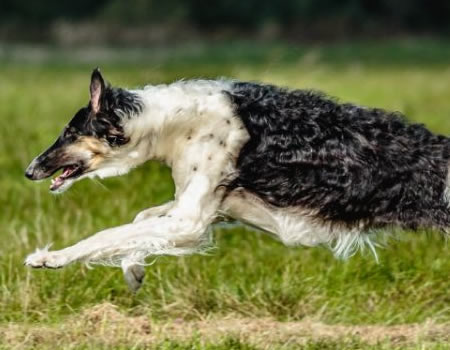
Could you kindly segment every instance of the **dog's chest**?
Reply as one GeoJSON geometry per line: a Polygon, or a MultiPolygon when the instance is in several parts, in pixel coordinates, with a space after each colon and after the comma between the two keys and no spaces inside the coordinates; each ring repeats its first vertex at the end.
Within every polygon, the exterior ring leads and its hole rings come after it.
{"type": "Polygon", "coordinates": [[[177,190],[185,187],[193,176],[201,174],[208,178],[214,188],[236,175],[236,162],[242,148],[249,139],[249,135],[241,120],[235,116],[233,107],[225,95],[219,93],[197,100],[193,96],[192,107],[179,110],[178,124],[172,128],[168,127],[160,137],[156,151],[158,158],[163,159],[172,169],[172,174],[177,190]]]}

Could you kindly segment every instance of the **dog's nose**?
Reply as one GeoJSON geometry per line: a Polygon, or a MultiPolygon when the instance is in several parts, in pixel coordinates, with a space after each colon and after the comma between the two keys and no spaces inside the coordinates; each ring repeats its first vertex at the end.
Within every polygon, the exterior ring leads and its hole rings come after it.
{"type": "Polygon", "coordinates": [[[33,160],[30,165],[29,165],[25,171],[25,177],[26,177],[31,180],[34,180],[36,176],[37,171],[36,170],[36,165],[35,167],[36,162],[37,161],[33,160]]]}
{"type": "Polygon", "coordinates": [[[25,176],[29,179],[33,179],[34,172],[33,169],[27,168],[25,172],[25,176]]]}

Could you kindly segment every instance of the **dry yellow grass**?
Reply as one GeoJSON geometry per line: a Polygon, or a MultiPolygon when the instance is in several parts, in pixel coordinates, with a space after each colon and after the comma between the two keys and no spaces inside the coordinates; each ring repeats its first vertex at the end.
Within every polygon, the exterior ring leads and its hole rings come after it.
{"type": "Polygon", "coordinates": [[[109,348],[121,346],[132,347],[140,346],[145,347],[160,344],[165,340],[184,342],[198,337],[205,341],[215,342],[226,337],[232,337],[263,350],[286,344],[302,346],[312,341],[342,341],[355,339],[367,344],[389,343],[393,348],[407,345],[448,344],[450,340],[450,323],[436,324],[431,321],[419,324],[389,325],[328,325],[321,322],[307,319],[295,322],[282,322],[267,318],[247,318],[237,317],[215,318],[196,321],[186,321],[179,318],[169,322],[159,323],[146,316],[129,316],[121,313],[117,307],[110,303],[104,303],[84,310],[80,315],[70,317],[56,325],[23,325],[11,323],[0,327],[1,344],[14,348],[27,349],[39,347],[60,349],[87,344],[109,348]]]}

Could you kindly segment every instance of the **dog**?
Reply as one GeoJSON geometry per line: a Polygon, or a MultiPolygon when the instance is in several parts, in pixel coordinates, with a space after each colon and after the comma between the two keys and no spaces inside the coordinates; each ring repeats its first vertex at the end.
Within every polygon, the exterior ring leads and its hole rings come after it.
{"type": "Polygon", "coordinates": [[[144,210],[138,214],[132,223],[102,231],[67,248],[60,250],[39,249],[25,259],[25,265],[37,268],[61,268],[75,261],[120,266],[130,288],[135,291],[141,286],[146,258],[150,256],[171,255],[179,256],[204,251],[210,244],[210,226],[220,221],[238,221],[269,233],[287,245],[329,245],[337,257],[347,257],[366,245],[375,252],[374,236],[381,229],[398,227],[412,230],[433,229],[447,233],[450,226],[450,138],[434,134],[421,125],[408,123],[401,114],[339,102],[320,92],[309,90],[292,90],[264,84],[226,80],[183,80],[167,85],[148,86],[133,90],[113,87],[106,83],[99,69],[95,69],[91,75],[89,103],[78,111],[59,136],[54,144],[32,161],[24,174],[31,180],[45,179],[62,169],[61,173],[52,180],[50,190],[55,193],[63,192],[80,179],[122,175],[151,159],[163,162],[171,168],[176,190],[173,200],[163,205],[144,210]]]}

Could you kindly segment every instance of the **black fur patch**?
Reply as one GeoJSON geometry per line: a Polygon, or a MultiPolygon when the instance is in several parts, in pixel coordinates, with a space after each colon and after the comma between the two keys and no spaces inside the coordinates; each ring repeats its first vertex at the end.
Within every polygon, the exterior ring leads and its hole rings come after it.
{"type": "Polygon", "coordinates": [[[450,210],[444,198],[450,155],[450,139],[444,136],[435,135],[421,125],[407,123],[401,114],[347,104],[340,104],[318,92],[303,90],[290,91],[273,86],[250,83],[235,83],[233,89],[228,94],[250,135],[250,139],[241,150],[237,162],[238,176],[227,185],[229,191],[239,188],[245,188],[275,206],[309,208],[320,219],[347,225],[361,224],[373,227],[395,224],[406,228],[431,227],[443,229],[450,227],[450,210]]]}
{"type": "Polygon", "coordinates": [[[142,111],[143,105],[137,95],[124,89],[107,87],[101,97],[101,108],[98,114],[94,114],[91,109],[90,106],[80,109],[69,123],[63,134],[64,138],[72,141],[79,136],[92,136],[105,139],[111,146],[119,146],[128,142],[122,126],[123,122],[122,118],[138,114],[142,111]]]}

